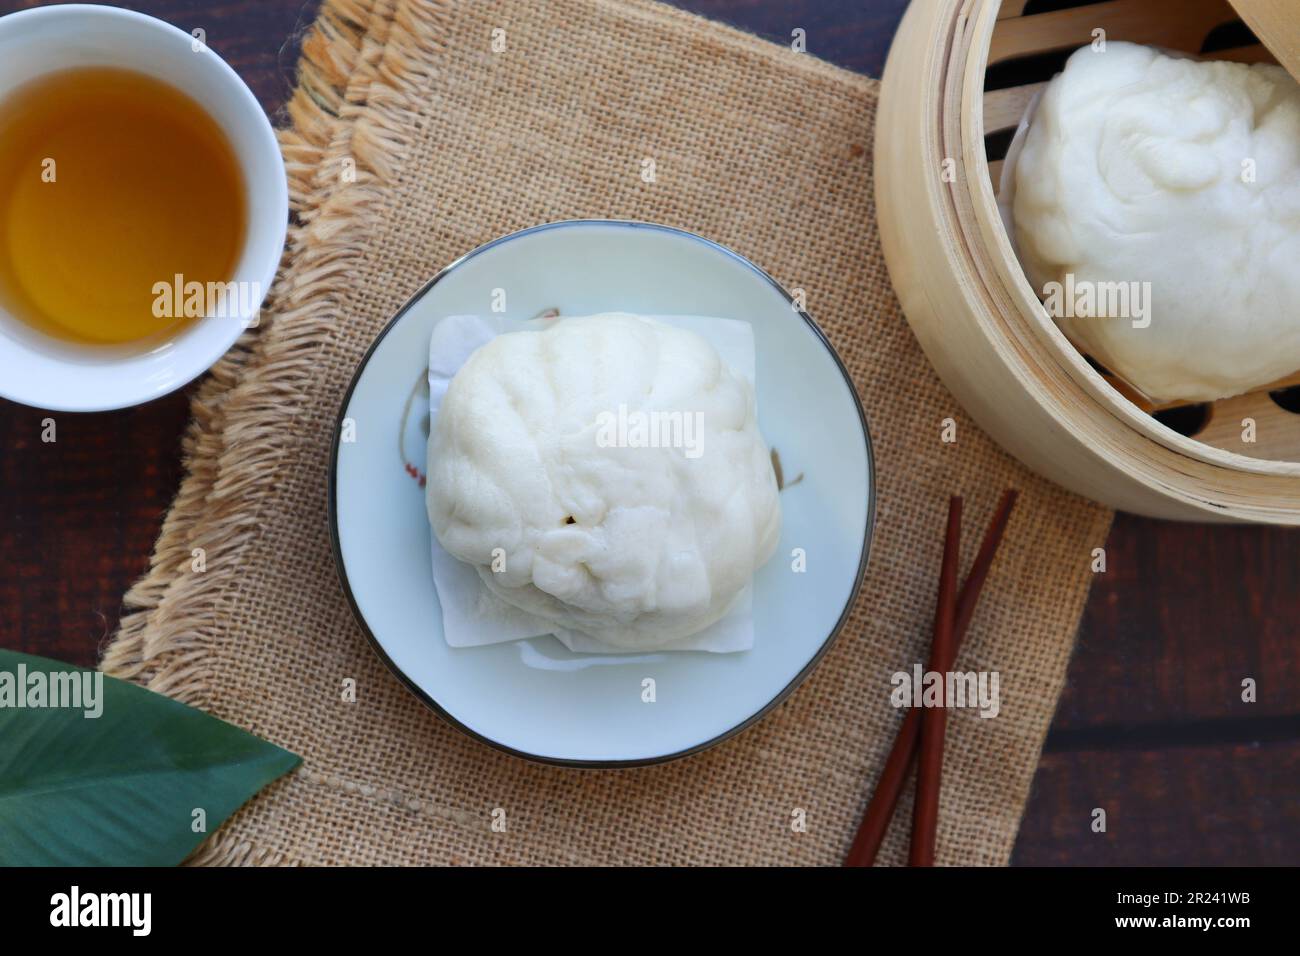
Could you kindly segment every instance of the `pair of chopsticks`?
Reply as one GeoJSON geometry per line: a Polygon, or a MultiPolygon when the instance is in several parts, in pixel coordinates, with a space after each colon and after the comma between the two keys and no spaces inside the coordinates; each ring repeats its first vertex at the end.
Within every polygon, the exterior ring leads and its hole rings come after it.
{"type": "MultiPolygon", "coordinates": [[[[845,861],[844,866],[872,866],[893,815],[914,757],[919,754],[909,864],[913,866],[934,866],[939,795],[947,714],[945,707],[911,707],[906,714],[876,788],[845,861]]],[[[962,499],[955,496],[950,499],[928,671],[946,675],[953,667],[1018,494],[1015,490],[1006,490],[1002,496],[960,593],[957,588],[962,499]]]]}

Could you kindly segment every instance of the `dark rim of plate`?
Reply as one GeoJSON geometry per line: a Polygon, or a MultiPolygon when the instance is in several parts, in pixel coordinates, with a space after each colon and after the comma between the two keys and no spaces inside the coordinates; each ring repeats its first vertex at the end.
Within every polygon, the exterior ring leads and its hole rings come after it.
{"type": "Polygon", "coordinates": [[[544,223],[502,236],[481,245],[445,266],[404,303],[375,338],[360,361],[340,405],[331,444],[327,494],[331,548],[340,583],[354,617],[373,651],[406,688],[441,718],[471,738],[516,757],[543,764],[590,769],[617,769],[661,764],[705,751],[753,726],[789,696],[815,669],[840,635],[862,585],[868,563],[876,516],[876,481],[873,445],[866,417],[850,375],[825,334],[808,314],[795,308],[793,298],[771,275],[737,252],[707,238],[674,227],[634,220],[574,219],[544,223]],[[759,276],[784,297],[818,339],[839,370],[856,409],[862,431],[868,471],[867,512],[861,556],[854,583],[836,623],[811,659],[770,701],[733,727],[703,742],[675,752],[647,758],[593,760],[556,757],[519,750],[482,735],[457,719],[405,674],[388,655],[366,622],[352,591],[341,552],[337,516],[337,465],[342,425],[354,391],[378,346],[409,310],[441,280],[465,262],[497,246],[529,235],[571,227],[591,226],[628,228],[660,232],[697,242],[728,257],[759,276]]]}

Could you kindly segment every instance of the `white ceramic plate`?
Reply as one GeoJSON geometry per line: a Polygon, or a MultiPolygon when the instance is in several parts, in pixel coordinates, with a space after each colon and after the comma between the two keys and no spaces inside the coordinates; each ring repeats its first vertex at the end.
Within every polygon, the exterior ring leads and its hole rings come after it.
{"type": "Polygon", "coordinates": [[[873,462],[866,422],[847,375],[822,333],[767,274],[734,252],[693,234],[653,224],[611,221],[571,221],[537,226],[483,245],[438,274],[399,311],[364,357],[343,402],[332,455],[330,498],[331,532],[340,578],[362,629],[397,676],[432,709],[474,737],[521,756],[549,762],[598,767],[654,763],[697,752],[747,727],[791,692],[824,654],[841,626],[865,571],[874,511],[873,462]],[[755,648],[737,655],[690,652],[595,656],[570,653],[552,636],[476,648],[451,649],[445,642],[430,566],[430,535],[422,490],[402,466],[403,422],[413,386],[424,378],[430,330],[446,314],[490,312],[498,290],[506,292],[507,315],[525,321],[550,308],[568,316],[604,312],[711,315],[749,321],[755,333],[759,420],[762,433],[781,458],[787,487],[781,494],[783,528],[778,552],[754,577],[755,648]],[[794,571],[795,548],[805,555],[806,571],[794,571]],[[654,703],[643,701],[646,680],[654,680],[654,703]],[[339,441],[346,422],[352,441],[339,441]]]}

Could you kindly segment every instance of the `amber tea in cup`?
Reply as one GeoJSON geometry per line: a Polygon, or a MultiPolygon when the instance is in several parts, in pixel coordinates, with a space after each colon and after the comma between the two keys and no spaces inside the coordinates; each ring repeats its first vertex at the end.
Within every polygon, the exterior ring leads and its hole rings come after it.
{"type": "Polygon", "coordinates": [[[248,213],[241,165],[223,131],[198,102],[163,81],[117,67],[79,67],[48,74],[15,89],[0,101],[0,308],[19,321],[59,340],[92,345],[152,344],[166,339],[208,312],[174,294],[184,289],[219,287],[232,280],[244,245],[248,213]]]}

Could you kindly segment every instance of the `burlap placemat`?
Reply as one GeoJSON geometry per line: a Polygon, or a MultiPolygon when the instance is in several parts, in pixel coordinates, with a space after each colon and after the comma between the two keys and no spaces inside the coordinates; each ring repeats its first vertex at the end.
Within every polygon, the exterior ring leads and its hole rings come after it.
{"type": "MultiPolygon", "coordinates": [[[[926,364],[892,296],[874,222],[871,149],[878,83],[792,51],[644,0],[329,0],[306,44],[284,144],[296,217],[284,270],[260,329],[243,340],[198,392],[186,448],[189,473],[162,530],[150,574],[126,596],[129,612],[102,666],[196,705],[303,755],[305,766],[252,801],[197,854],[198,861],[231,863],[836,863],[843,857],[901,715],[888,704],[889,675],[925,659],[947,495],[965,494],[969,528],[982,527],[1004,485],[1024,492],[962,656],[962,668],[1000,672],[1002,713],[994,720],[957,710],[950,724],[938,841],[940,862],[998,864],[1007,861],[1089,584],[1090,549],[1103,545],[1111,514],[1026,473],[971,425],[926,364]],[[325,498],[331,428],[346,385],[363,352],[393,311],[437,269],[481,242],[529,224],[569,217],[629,217],[678,225],[730,245],[797,288],[851,370],[872,426],[879,474],[878,522],[865,587],[840,641],[804,686],[756,727],[709,752],[664,766],[616,772],[561,769],[521,762],[468,739],[426,710],[383,668],[352,621],[331,564],[325,498]],[[358,703],[341,700],[343,678],[358,680],[358,703]],[[956,419],[957,442],[941,442],[942,420],[956,419]],[[493,809],[506,809],[507,832],[492,832],[493,809]],[[206,571],[193,571],[194,548],[205,549],[206,571]],[[655,160],[655,182],[642,179],[643,159],[655,160]],[[791,827],[794,810],[806,812],[806,832],[791,827]]],[[[885,863],[904,860],[909,795],[880,856],[885,863]]],[[[964,562],[969,563],[980,532],[968,529],[964,562]]]]}

